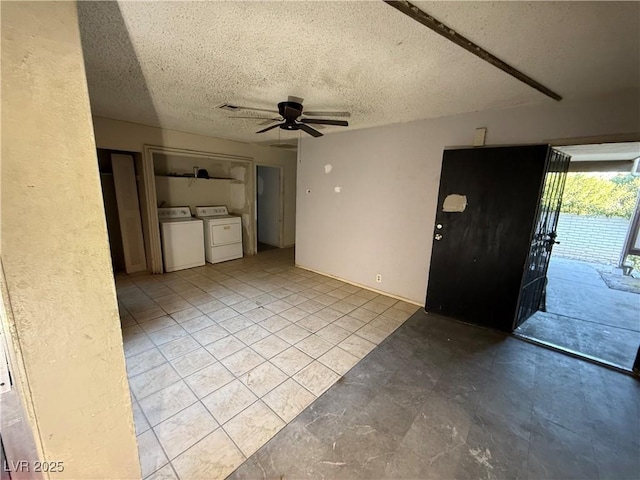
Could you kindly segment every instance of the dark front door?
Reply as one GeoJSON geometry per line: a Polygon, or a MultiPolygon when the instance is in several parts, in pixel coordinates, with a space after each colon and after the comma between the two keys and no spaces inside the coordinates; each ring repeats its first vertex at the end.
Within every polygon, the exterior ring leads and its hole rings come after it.
{"type": "Polygon", "coordinates": [[[444,151],[425,310],[465,321],[506,331],[513,329],[524,270],[529,256],[531,240],[547,165],[548,145],[483,148],[444,151]]]}
{"type": "Polygon", "coordinates": [[[535,230],[531,240],[527,264],[523,276],[517,316],[515,320],[514,329],[539,310],[542,299],[545,293],[548,268],[553,246],[556,242],[557,233],[556,233],[562,198],[570,157],[556,150],[550,150],[548,157],[543,192],[539,204],[535,230]]]}

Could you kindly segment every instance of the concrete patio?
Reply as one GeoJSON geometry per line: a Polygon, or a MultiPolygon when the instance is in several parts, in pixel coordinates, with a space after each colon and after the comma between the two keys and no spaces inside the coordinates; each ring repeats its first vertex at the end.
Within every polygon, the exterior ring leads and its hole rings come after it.
{"type": "Polygon", "coordinates": [[[608,287],[598,270],[607,270],[607,266],[556,257],[552,257],[549,268],[546,307],[546,312],[537,312],[515,331],[521,335],[580,353],[629,370],[632,366],[640,343],[640,294],[617,290],[608,287]]]}

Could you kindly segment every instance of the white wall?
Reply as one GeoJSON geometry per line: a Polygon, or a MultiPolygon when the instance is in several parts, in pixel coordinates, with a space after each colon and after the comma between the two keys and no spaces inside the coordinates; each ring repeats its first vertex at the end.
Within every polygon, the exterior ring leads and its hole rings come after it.
{"type": "MultiPolygon", "coordinates": [[[[40,460],[63,462],[64,472],[42,476],[60,479],[124,479],[141,478],[129,389],[126,375],[122,336],[110,255],[75,2],[2,2],[2,175],[1,250],[6,286],[0,278],[7,315],[1,315],[8,342],[15,385],[13,392],[19,392],[28,415],[19,420],[33,428],[40,460]]],[[[0,398],[1,421],[11,423],[2,425],[3,441],[10,455],[22,446],[20,438],[10,437],[18,420],[7,414],[4,393],[0,398]]],[[[11,475],[17,478],[35,478],[35,473],[11,475]]],[[[16,460],[32,459],[21,454],[16,460]]]]}
{"type": "Polygon", "coordinates": [[[217,159],[199,156],[195,157],[154,153],[153,158],[155,176],[156,194],[157,205],[172,206],[189,206],[193,215],[197,206],[226,205],[230,213],[241,216],[243,232],[243,250],[245,255],[251,254],[254,250],[254,225],[252,221],[252,209],[254,205],[252,166],[249,161],[234,161],[217,159]],[[196,168],[200,170],[206,170],[210,178],[184,178],[167,176],[168,174],[176,175],[188,174],[192,176],[196,168]]]}
{"type": "Polygon", "coordinates": [[[227,161],[220,161],[204,158],[184,157],[172,155],[153,154],[154,165],[156,192],[158,206],[164,202],[164,207],[175,206],[190,206],[194,215],[196,206],[220,205],[228,205],[231,200],[231,184],[229,180],[185,178],[172,176],[166,174],[192,174],[195,166],[199,169],[206,169],[210,177],[230,178],[231,163],[227,161]]]}
{"type": "Polygon", "coordinates": [[[164,207],[175,206],[190,206],[192,214],[195,214],[195,206],[220,205],[229,205],[231,196],[230,189],[231,184],[229,180],[206,179],[200,179],[160,176],[156,176],[155,180],[158,205],[163,204],[164,207]]]}
{"type": "Polygon", "coordinates": [[[284,243],[286,247],[295,243],[296,199],[296,156],[295,152],[252,144],[244,143],[182,132],[98,117],[94,117],[93,121],[97,147],[109,149],[137,152],[142,152],[144,145],[150,145],[184,149],[195,151],[252,157],[256,163],[279,165],[284,167],[284,243]]]}
{"type": "Polygon", "coordinates": [[[257,166],[257,208],[258,230],[258,241],[269,245],[280,246],[279,234],[280,228],[279,218],[280,216],[280,168],[257,166]]]}
{"type": "Polygon", "coordinates": [[[542,143],[557,139],[640,132],[639,91],[635,91],[584,101],[548,102],[542,105],[473,113],[328,135],[319,139],[303,138],[299,150],[297,200],[296,264],[422,304],[425,299],[440,173],[443,150],[448,147],[471,145],[475,128],[487,127],[487,145],[542,143]],[[327,175],[324,169],[324,164],[331,164],[333,168],[327,175]],[[382,274],[382,283],[376,283],[374,276],[382,274]],[[342,188],[340,193],[335,192],[336,185],[342,188]]]}

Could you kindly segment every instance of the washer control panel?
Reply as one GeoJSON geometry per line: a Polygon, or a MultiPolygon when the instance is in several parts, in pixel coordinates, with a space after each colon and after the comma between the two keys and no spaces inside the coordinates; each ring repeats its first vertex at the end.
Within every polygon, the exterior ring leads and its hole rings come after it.
{"type": "Polygon", "coordinates": [[[182,218],[186,218],[191,217],[191,212],[189,206],[183,207],[176,207],[158,208],[158,218],[161,219],[182,218]]]}

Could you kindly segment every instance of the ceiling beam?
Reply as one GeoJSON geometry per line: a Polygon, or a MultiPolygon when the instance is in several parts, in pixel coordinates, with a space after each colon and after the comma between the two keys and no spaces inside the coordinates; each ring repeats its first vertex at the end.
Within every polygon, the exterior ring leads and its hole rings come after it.
{"type": "Polygon", "coordinates": [[[444,24],[432,16],[424,12],[414,5],[407,1],[401,0],[382,0],[386,3],[418,22],[494,66],[553,99],[557,101],[563,100],[561,96],[510,65],[506,63],[465,37],[459,34],[452,28],[444,24]]]}

